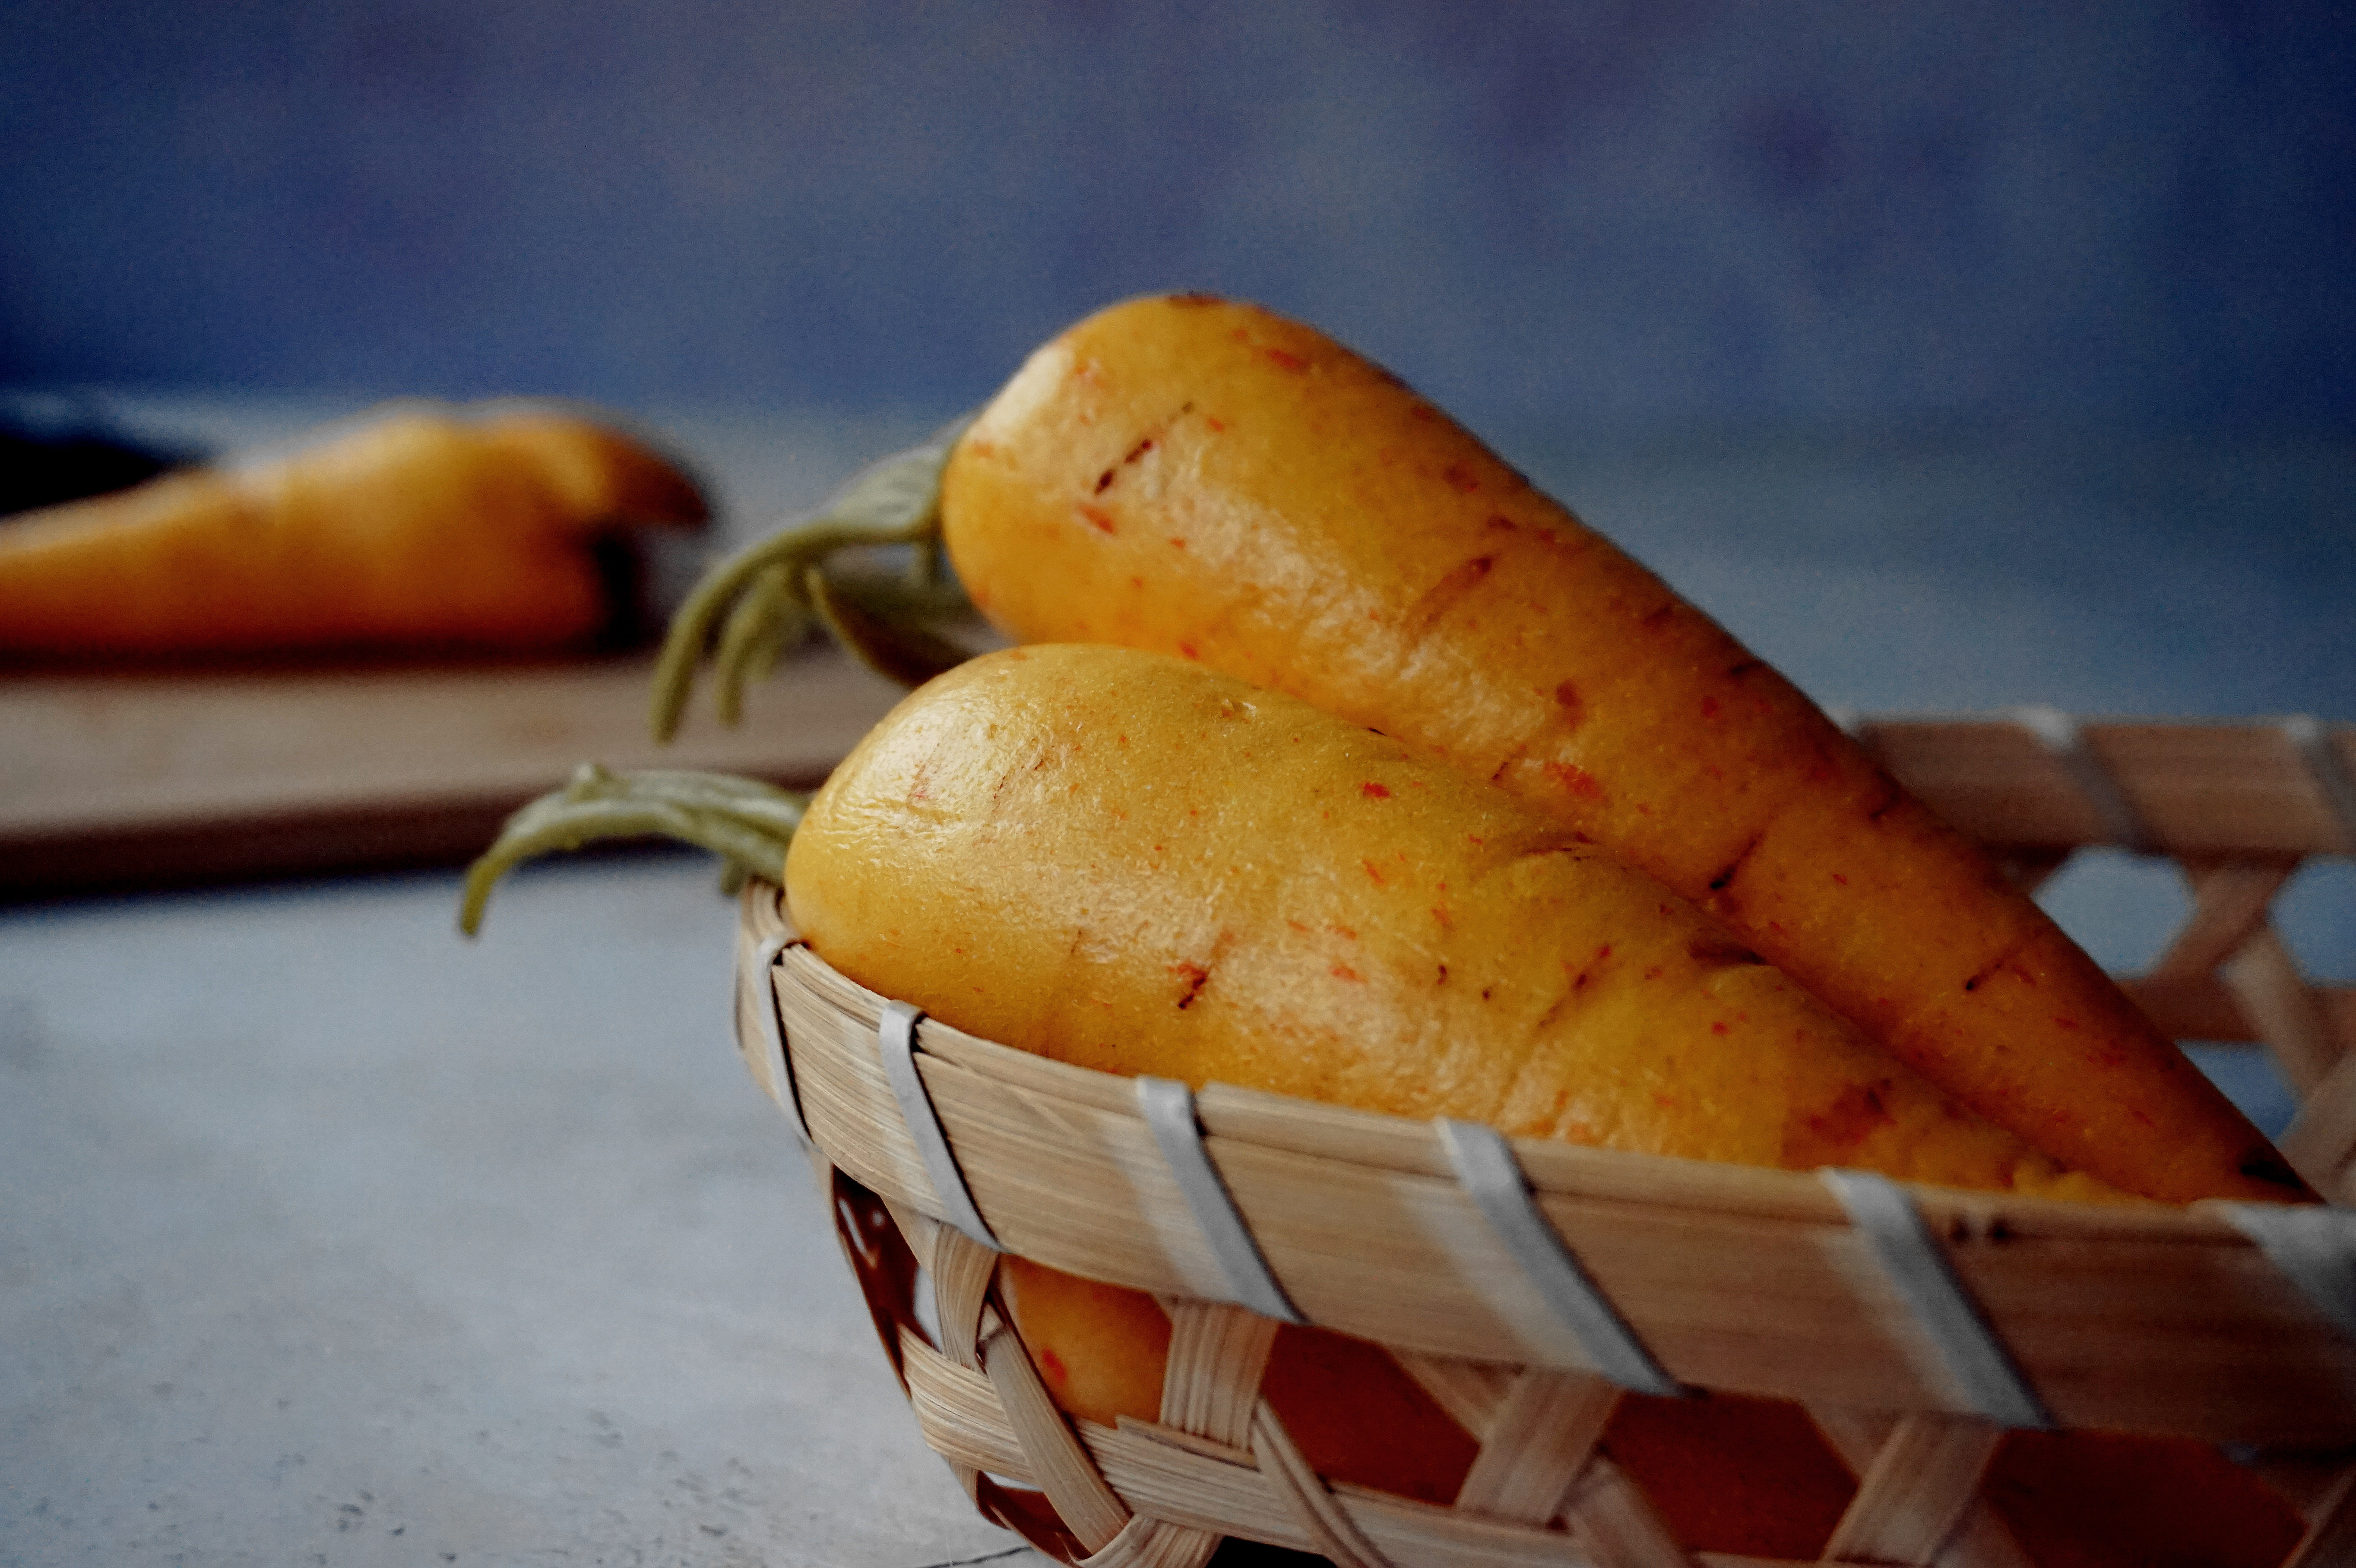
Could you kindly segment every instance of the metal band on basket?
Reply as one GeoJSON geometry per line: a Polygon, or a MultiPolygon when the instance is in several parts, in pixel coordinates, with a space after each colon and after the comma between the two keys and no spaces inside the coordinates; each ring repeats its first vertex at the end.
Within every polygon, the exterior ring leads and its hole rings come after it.
{"type": "Polygon", "coordinates": [[[1135,1079],[1135,1097],[1167,1167],[1222,1271],[1237,1304],[1261,1316],[1298,1325],[1306,1322],[1278,1281],[1205,1146],[1191,1089],[1183,1082],[1141,1075],[1135,1079]]]}
{"type": "Polygon", "coordinates": [[[1892,1179],[1875,1172],[1826,1168],[1817,1174],[1837,1197],[1918,1324],[1930,1338],[1974,1409],[1987,1419],[2006,1426],[2048,1428],[2054,1424],[2042,1403],[1931,1232],[1911,1197],[1892,1179]]]}
{"type": "Polygon", "coordinates": [[[914,1059],[916,1027],[923,1016],[921,1010],[902,1000],[885,1000],[877,1029],[879,1051],[905,1122],[945,1212],[942,1217],[970,1239],[994,1251],[1004,1251],[974,1202],[914,1059]]]}
{"type": "Polygon", "coordinates": [[[761,1026],[763,1055],[770,1078],[772,1092],[787,1116],[805,1151],[816,1147],[800,1104],[772,977],[782,951],[798,942],[790,933],[778,933],[763,939],[755,953],[752,965],[755,984],[759,993],[758,1015],[761,1026]]]}
{"type": "Polygon", "coordinates": [[[1571,1332],[1598,1373],[1631,1392],[1660,1395],[1682,1394],[1683,1388],[1662,1368],[1536,1203],[1526,1175],[1503,1135],[1489,1125],[1442,1117],[1435,1119],[1440,1136],[1461,1186],[1530,1282],[1571,1332]]]}
{"type": "Polygon", "coordinates": [[[2327,1319],[2351,1339],[2356,1339],[2356,1211],[2317,1205],[2214,1201],[2202,1206],[2214,1210],[2244,1233],[2327,1319]]]}

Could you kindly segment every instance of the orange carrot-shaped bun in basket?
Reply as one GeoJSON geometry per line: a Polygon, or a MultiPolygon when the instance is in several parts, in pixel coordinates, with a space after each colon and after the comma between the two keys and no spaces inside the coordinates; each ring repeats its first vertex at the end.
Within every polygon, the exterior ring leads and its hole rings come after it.
{"type": "Polygon", "coordinates": [[[1179,656],[1303,699],[1510,792],[1563,828],[1659,878],[1934,1083],[2058,1159],[2129,1190],[2168,1200],[2308,1197],[2304,1185],[2254,1130],[2030,900],[2009,887],[1980,850],[1934,818],[1785,679],[1394,377],[1313,330],[1249,305],[1180,296],[1131,301],[1090,317],[1039,350],[965,434],[943,474],[943,535],[958,576],[991,620],[1023,642],[1113,642],[1179,656]]]}
{"type": "Polygon", "coordinates": [[[173,473],[121,492],[21,515],[0,524],[0,653],[69,657],[283,651],[306,648],[445,645],[517,652],[586,645],[631,611],[608,548],[626,525],[695,526],[707,516],[703,497],[678,469],[637,442],[596,424],[555,413],[514,411],[475,422],[420,410],[380,418],[319,446],[272,463],[173,473]]]}
{"type": "Polygon", "coordinates": [[[1038,646],[992,654],[935,679],[870,732],[812,801],[789,849],[785,881],[797,929],[841,973],[976,1034],[1101,1071],[1222,1083],[1403,1115],[1479,1119],[1518,1136],[1770,1167],[1864,1166],[1929,1182],[2093,1198],[2117,1194],[1951,1101],[1723,932],[1686,901],[1518,802],[1344,719],[1171,657],[1105,646],[1038,646]]]}
{"type": "MultiPolygon", "coordinates": [[[[1962,1108],[1724,934],[1692,905],[1521,803],[1347,720],[1173,658],[1111,647],[1041,645],[989,656],[936,678],[871,732],[809,805],[784,869],[792,920],[817,953],[841,973],[970,1032],[1100,1070],[1242,1084],[1411,1116],[1447,1115],[1603,1147],[1804,1168],[1831,1162],[1956,1185],[2115,1200],[2117,1194],[1962,1108]]],[[[1605,1442],[1691,1546],[1813,1561],[1854,1488],[1796,1405],[1715,1394],[1701,1401],[1627,1397],[1612,1415],[1605,1442]]],[[[1477,1445],[1384,1348],[1322,1329],[1280,1328],[1261,1390],[1319,1474],[1443,1505],[1453,1499],[1477,1445]]],[[[1171,1326],[1153,1297],[1006,1257],[997,1277],[1010,1313],[1058,1405],[1097,1422],[1157,1418],[1171,1326]]],[[[2040,1464],[2096,1464],[2113,1480],[2189,1466],[2146,1511],[2181,1525],[2213,1514],[2249,1534],[2282,1522],[2232,1464],[2179,1444],[2125,1439],[2109,1448],[2030,1455],[2040,1464]]],[[[2012,1517],[2045,1540],[2062,1529],[2033,1499],[2012,1517]]],[[[2260,1546],[2219,1562],[2271,1563],[2260,1546]]],[[[2143,1562],[2130,1551],[2070,1561],[2143,1562]]]]}

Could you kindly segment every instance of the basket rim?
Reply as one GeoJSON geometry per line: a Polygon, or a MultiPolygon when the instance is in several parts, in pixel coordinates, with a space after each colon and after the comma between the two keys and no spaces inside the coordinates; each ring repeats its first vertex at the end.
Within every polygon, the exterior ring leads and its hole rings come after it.
{"type": "MultiPolygon", "coordinates": [[[[2009,1364],[2029,1403],[2008,1405],[1966,1370],[1975,1330],[1937,1324],[1826,1175],[1515,1137],[1505,1139],[1533,1205],[1600,1297],[1679,1384],[1826,1403],[1976,1415],[2015,1425],[2089,1425],[2303,1447],[2356,1445],[2356,1337],[2343,1303],[2316,1296],[2316,1270],[2293,1279],[2249,1211],[2328,1214],[2323,1266],[2356,1279],[2356,1211],[2221,1202],[2114,1205],[1868,1178],[1902,1198],[1987,1347],[2009,1364]],[[1817,1345],[1778,1315],[1827,1306],[1840,1294],[1851,1333],[1817,1345]]],[[[996,1232],[989,1243],[1064,1271],[1160,1294],[1252,1305],[1249,1294],[1167,1237],[1173,1226],[1202,1237],[1202,1207],[1130,1157],[1156,1147],[1138,1108],[1137,1080],[1048,1059],[926,1017],[911,1031],[921,1080],[958,1175],[996,1232]],[[1136,1205],[1158,1238],[1109,1238],[1107,1203],[1136,1205]],[[1092,1183],[1058,1183],[1031,1168],[1042,1158],[1094,1172],[1092,1183]],[[1074,1147],[1033,1147],[1043,1133],[1074,1147]]],[[[1192,1097],[1201,1139],[1271,1267],[1316,1324],[1432,1355],[1598,1371],[1592,1344],[1531,1324],[1526,1304],[1472,1331],[1419,1324],[1404,1336],[1383,1332],[1417,1315],[1394,1296],[1431,1278],[1353,1266],[1344,1285],[1305,1284],[1359,1240],[1345,1215],[1322,1242],[1285,1203],[1287,1183],[1442,1203],[1462,1188],[1435,1123],[1211,1083],[1192,1097]]],[[[755,880],[744,890],[739,945],[739,1042],[758,1082],[806,1126],[820,1155],[890,1200],[957,1225],[959,1195],[945,1195],[877,1056],[877,1029],[893,1000],[837,973],[791,931],[777,886],[755,880]],[[771,962],[769,997],[759,996],[761,952],[771,962]]],[[[1467,1301],[1497,1295],[1458,1277],[1467,1301]]],[[[1478,1231],[1478,1210],[1460,1202],[1459,1221],[1478,1231]]]]}

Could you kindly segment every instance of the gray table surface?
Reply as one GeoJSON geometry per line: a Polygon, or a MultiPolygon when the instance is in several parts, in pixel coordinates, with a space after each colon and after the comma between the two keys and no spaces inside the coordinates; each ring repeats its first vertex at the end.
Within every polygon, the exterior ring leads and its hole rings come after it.
{"type": "MultiPolygon", "coordinates": [[[[734,1058],[726,1019],[734,913],[699,858],[662,853],[532,868],[501,892],[479,943],[454,934],[455,874],[421,874],[0,909],[0,1563],[812,1563],[895,1568],[1026,1555],[972,1513],[900,1403],[791,1136],[734,1058]]],[[[1976,710],[2035,699],[2090,713],[2356,715],[2356,443],[2281,436],[2177,440],[1953,432],[1502,443],[1826,701],[1865,710],[1976,710]]],[[[811,499],[857,462],[922,431],[922,423],[702,414],[665,421],[713,478],[740,528],[811,499]]],[[[2064,872],[2048,901],[2106,963],[2147,960],[2182,906],[2170,872],[2109,857],[2064,872]]],[[[2293,946],[2317,974],[2356,976],[2356,876],[2340,862],[2311,867],[2285,905],[2293,946]]],[[[154,429],[241,441],[283,436],[337,406],[152,397],[118,405],[154,429]]],[[[2279,1084],[2242,1061],[2235,1090],[2272,1125],[2287,1113],[2279,1084]]]]}

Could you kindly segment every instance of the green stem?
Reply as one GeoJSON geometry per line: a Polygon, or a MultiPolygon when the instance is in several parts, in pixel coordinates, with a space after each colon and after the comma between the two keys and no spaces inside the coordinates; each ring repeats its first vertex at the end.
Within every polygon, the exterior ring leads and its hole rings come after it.
{"type": "MultiPolygon", "coordinates": [[[[952,422],[924,444],[875,464],[845,484],[811,517],[751,544],[710,570],[674,615],[655,670],[652,728],[659,741],[674,737],[691,694],[697,668],[709,653],[714,656],[718,712],[731,725],[740,717],[744,684],[750,674],[762,670],[813,620],[841,631],[813,601],[809,582],[827,559],[849,548],[904,545],[915,547],[914,571],[927,583],[938,575],[940,477],[950,453],[970,421],[970,415],[952,422]]],[[[913,667],[896,639],[879,636],[844,644],[858,657],[896,680],[913,667]]],[[[937,638],[929,638],[935,656],[963,656],[937,638]]]]}
{"type": "Polygon", "coordinates": [[[830,635],[872,670],[911,689],[972,656],[894,612],[894,606],[866,602],[812,566],[806,570],[803,588],[809,605],[830,635]]]}
{"type": "Polygon", "coordinates": [[[654,770],[617,775],[594,763],[583,763],[564,788],[530,803],[509,816],[498,838],[469,868],[458,924],[466,935],[476,935],[493,888],[501,877],[526,859],[548,853],[576,850],[594,841],[666,837],[711,850],[723,858],[731,877],[780,878],[787,851],[809,798],[755,780],[701,773],[654,770]]]}

